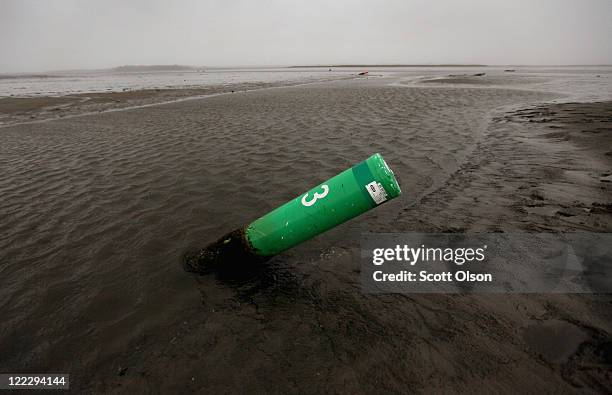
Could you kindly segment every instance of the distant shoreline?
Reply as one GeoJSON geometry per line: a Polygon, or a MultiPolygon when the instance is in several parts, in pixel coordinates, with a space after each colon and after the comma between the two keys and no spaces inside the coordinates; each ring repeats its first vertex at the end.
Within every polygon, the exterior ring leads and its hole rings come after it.
{"type": "Polygon", "coordinates": [[[337,65],[301,65],[287,66],[287,68],[312,68],[321,67],[334,68],[332,67],[341,68],[346,68],[369,67],[489,67],[489,65],[479,64],[341,64],[337,65]]]}
{"type": "Polygon", "coordinates": [[[288,69],[311,68],[365,68],[369,67],[408,68],[432,68],[453,67],[457,68],[470,67],[484,67],[488,68],[501,67],[545,68],[550,67],[558,68],[581,67],[591,68],[592,67],[612,67],[612,64],[569,64],[555,65],[505,64],[338,64],[336,65],[264,65],[242,66],[200,66],[178,65],[127,65],[108,68],[96,69],[63,69],[29,72],[31,71],[17,72],[0,72],[0,79],[21,78],[48,78],[57,77],[72,73],[95,72],[99,73],[118,72],[156,72],[160,71],[193,72],[204,72],[208,70],[237,70],[244,69],[248,70],[267,69],[288,69]]]}
{"type": "Polygon", "coordinates": [[[558,67],[612,67],[612,64],[565,64],[557,65],[553,64],[549,65],[512,64],[339,64],[337,65],[299,65],[285,66],[285,68],[339,68],[343,67],[346,68],[369,67],[387,67],[394,68],[405,67],[409,68],[440,67],[516,67],[535,68],[558,67]]]}
{"type": "Polygon", "coordinates": [[[199,69],[198,67],[192,66],[173,64],[175,65],[125,65],[114,67],[109,70],[119,72],[139,72],[162,71],[194,71],[199,69]]]}

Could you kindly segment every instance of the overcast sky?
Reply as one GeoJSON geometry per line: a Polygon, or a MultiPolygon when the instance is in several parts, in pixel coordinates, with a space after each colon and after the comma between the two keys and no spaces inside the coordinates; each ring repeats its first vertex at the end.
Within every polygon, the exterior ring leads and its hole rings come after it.
{"type": "Polygon", "coordinates": [[[223,0],[216,1],[194,0],[53,0],[0,0],[0,72],[20,72],[84,68],[102,68],[128,64],[181,64],[215,66],[371,63],[428,63],[531,64],[612,64],[612,0],[372,0],[368,1],[316,0],[223,0]]]}

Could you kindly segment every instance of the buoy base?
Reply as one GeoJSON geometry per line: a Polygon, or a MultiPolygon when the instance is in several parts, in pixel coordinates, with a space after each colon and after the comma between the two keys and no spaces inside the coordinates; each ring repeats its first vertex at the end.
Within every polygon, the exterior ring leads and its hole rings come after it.
{"type": "Polygon", "coordinates": [[[245,266],[263,262],[270,258],[256,255],[246,236],[244,227],[229,233],[206,247],[194,252],[185,254],[183,261],[183,266],[186,271],[196,273],[209,273],[220,269],[224,270],[229,270],[238,269],[245,266]]]}

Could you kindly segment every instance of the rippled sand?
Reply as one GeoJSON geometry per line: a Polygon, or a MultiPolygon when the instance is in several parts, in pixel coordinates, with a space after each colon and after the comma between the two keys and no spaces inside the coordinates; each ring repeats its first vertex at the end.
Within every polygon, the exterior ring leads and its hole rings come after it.
{"type": "MultiPolygon", "coordinates": [[[[414,390],[465,390],[486,385],[493,390],[509,390],[524,382],[534,391],[575,390],[576,385],[597,391],[609,384],[611,316],[606,296],[362,295],[359,283],[358,239],[362,231],[484,231],[526,229],[611,231],[609,188],[587,194],[595,205],[596,223],[579,224],[554,217],[554,224],[541,213],[530,215],[519,189],[561,206],[556,194],[545,194],[554,177],[517,170],[526,164],[536,169],[556,142],[543,137],[531,141],[530,130],[511,115],[562,95],[534,90],[390,85],[392,78],[371,78],[268,89],[0,129],[0,273],[3,279],[0,291],[0,372],[70,372],[73,389],[99,391],[175,390],[312,392],[378,392],[414,390]],[[179,264],[185,250],[200,247],[376,152],[381,152],[400,180],[404,194],[394,201],[286,253],[239,279],[188,275],[179,264]],[[590,340],[569,360],[552,364],[530,347],[520,332],[535,319],[563,319],[586,328],[590,340]]],[[[569,148],[571,154],[556,153],[570,171],[583,165],[578,148],[569,148]]],[[[604,151],[598,178],[611,168],[604,151]]],[[[602,122],[609,132],[610,121],[605,114],[602,122]]]]}

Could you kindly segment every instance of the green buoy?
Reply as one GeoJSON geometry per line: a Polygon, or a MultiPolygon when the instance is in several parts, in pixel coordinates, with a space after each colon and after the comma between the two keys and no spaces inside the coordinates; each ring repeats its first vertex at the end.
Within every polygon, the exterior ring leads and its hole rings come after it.
{"type": "Polygon", "coordinates": [[[400,195],[401,191],[395,176],[379,153],[344,171],[268,213],[245,227],[231,232],[205,248],[184,257],[184,265],[186,270],[194,272],[205,272],[219,264],[258,261],[263,261],[353,218],[400,195]]]}

